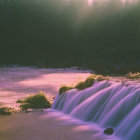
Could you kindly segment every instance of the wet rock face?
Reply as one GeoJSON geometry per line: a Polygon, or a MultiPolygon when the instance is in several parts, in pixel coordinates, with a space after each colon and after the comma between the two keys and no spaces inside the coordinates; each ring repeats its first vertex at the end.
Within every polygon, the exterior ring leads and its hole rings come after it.
{"type": "Polygon", "coordinates": [[[114,133],[114,129],[112,128],[108,128],[104,130],[104,134],[111,135],[114,133]]]}

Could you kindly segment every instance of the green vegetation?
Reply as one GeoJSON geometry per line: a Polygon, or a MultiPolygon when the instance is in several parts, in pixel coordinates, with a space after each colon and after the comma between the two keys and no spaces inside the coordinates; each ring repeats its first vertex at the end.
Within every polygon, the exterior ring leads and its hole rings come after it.
{"type": "Polygon", "coordinates": [[[94,81],[100,81],[107,80],[110,78],[102,75],[91,74],[93,75],[91,75],[83,82],[78,83],[75,87],[76,89],[81,90],[85,89],[86,88],[91,87],[94,83],[94,81]]]}
{"type": "Polygon", "coordinates": [[[94,80],[98,81],[109,80],[109,76],[97,75],[98,74],[93,74],[89,76],[86,80],[94,79],[94,80]]]}
{"type": "Polygon", "coordinates": [[[140,79],[140,73],[139,72],[135,73],[130,72],[130,73],[127,74],[127,78],[132,79],[140,79]]]}
{"type": "Polygon", "coordinates": [[[24,103],[24,100],[22,99],[18,99],[16,103],[24,103]]]}
{"type": "Polygon", "coordinates": [[[75,86],[73,87],[63,86],[59,89],[59,93],[60,95],[65,92],[71,89],[74,89],[75,88],[79,90],[82,90],[92,86],[96,80],[97,81],[109,80],[109,78],[110,77],[101,75],[93,74],[89,76],[85,81],[81,82],[80,82],[75,86]]]}
{"type": "Polygon", "coordinates": [[[20,108],[24,111],[26,111],[28,109],[37,109],[46,108],[50,108],[51,106],[50,102],[49,102],[44,93],[40,92],[40,93],[32,95],[30,95],[23,99],[19,99],[17,102],[17,103],[21,103],[20,108]]]}
{"type": "Polygon", "coordinates": [[[89,76],[84,82],[80,82],[74,87],[79,90],[83,90],[84,89],[92,86],[95,80],[92,76],[89,76]]]}
{"type": "Polygon", "coordinates": [[[11,107],[3,106],[4,107],[0,107],[0,115],[10,115],[18,111],[16,109],[11,107]]]}
{"type": "MultiPolygon", "coordinates": [[[[21,110],[26,111],[29,109],[33,108],[32,107],[30,103],[22,103],[20,106],[21,110]]],[[[36,108],[35,107],[35,109],[36,109],[36,108]]]]}
{"type": "Polygon", "coordinates": [[[59,95],[60,95],[65,92],[69,90],[74,88],[74,87],[62,86],[59,90],[59,95]]]}

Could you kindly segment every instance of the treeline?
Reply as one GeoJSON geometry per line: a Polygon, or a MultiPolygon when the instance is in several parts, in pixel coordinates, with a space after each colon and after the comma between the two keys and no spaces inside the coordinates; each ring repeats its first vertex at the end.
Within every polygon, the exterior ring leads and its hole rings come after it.
{"type": "Polygon", "coordinates": [[[102,4],[97,2],[90,6],[83,0],[73,0],[69,1],[61,0],[0,0],[0,65],[10,65],[14,64],[23,65],[41,65],[49,67],[63,67],[74,66],[87,67],[102,72],[111,72],[124,73],[130,71],[140,71],[140,7],[140,3],[134,4],[127,4],[123,5],[119,0],[110,0],[110,2],[102,4]]]}

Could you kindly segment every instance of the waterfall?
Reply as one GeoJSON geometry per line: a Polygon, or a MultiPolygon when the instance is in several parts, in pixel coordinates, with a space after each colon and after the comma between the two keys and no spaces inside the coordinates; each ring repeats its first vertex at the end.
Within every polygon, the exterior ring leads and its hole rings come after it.
{"type": "Polygon", "coordinates": [[[95,82],[93,86],[89,88],[80,91],[80,90],[75,89],[68,91],[67,92],[57,96],[52,107],[52,108],[60,111],[80,120],[86,121],[93,122],[97,123],[100,126],[104,128],[111,127],[113,127],[115,130],[114,134],[119,137],[120,137],[125,140],[139,140],[140,135],[139,131],[140,127],[140,88],[138,84],[130,83],[125,84],[121,82],[109,81],[104,81],[100,82],[95,82]]]}

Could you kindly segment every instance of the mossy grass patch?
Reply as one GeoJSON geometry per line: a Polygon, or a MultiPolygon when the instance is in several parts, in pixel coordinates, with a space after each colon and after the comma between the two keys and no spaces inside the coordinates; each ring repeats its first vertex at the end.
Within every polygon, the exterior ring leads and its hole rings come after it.
{"type": "Polygon", "coordinates": [[[138,72],[134,73],[130,72],[126,75],[127,78],[132,79],[140,79],[140,73],[138,72]]]}
{"type": "Polygon", "coordinates": [[[17,112],[17,110],[15,108],[6,106],[2,106],[1,108],[0,106],[0,115],[10,115],[17,112]]]}
{"type": "Polygon", "coordinates": [[[67,91],[75,88],[79,90],[82,90],[92,86],[96,80],[97,81],[109,80],[109,77],[107,76],[99,75],[95,74],[91,74],[85,81],[80,82],[75,86],[62,86],[59,90],[59,95],[61,95],[61,94],[66,92],[67,91]]]}
{"type": "Polygon", "coordinates": [[[24,111],[28,109],[35,109],[50,108],[51,106],[51,105],[45,94],[42,92],[39,93],[31,95],[28,96],[23,99],[19,99],[17,102],[17,103],[21,103],[20,108],[24,111]]]}
{"type": "Polygon", "coordinates": [[[74,88],[75,87],[63,86],[59,89],[59,93],[60,95],[65,92],[74,88]]]}

